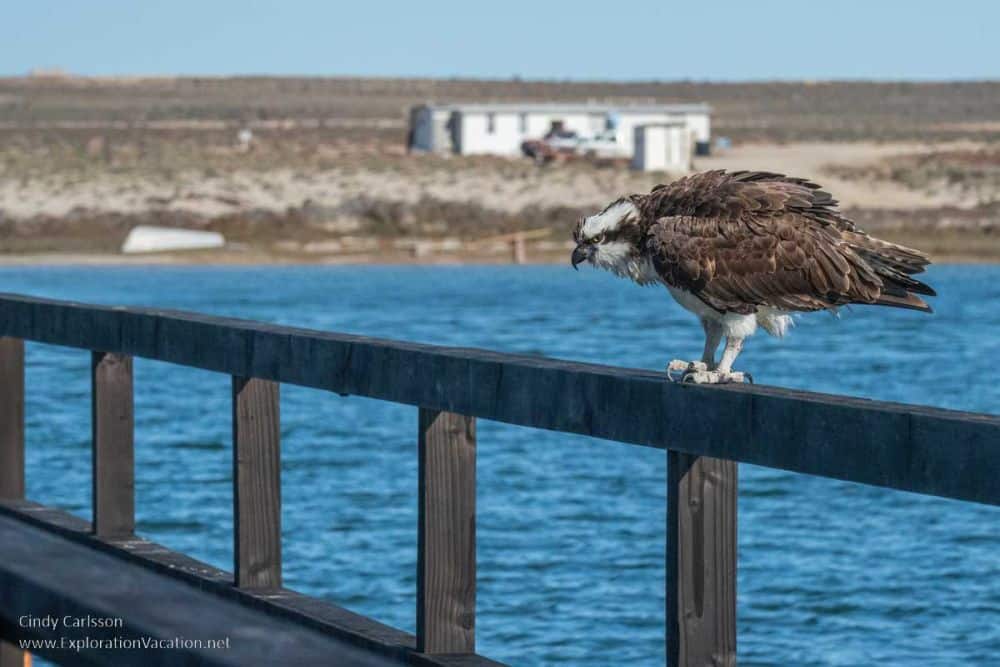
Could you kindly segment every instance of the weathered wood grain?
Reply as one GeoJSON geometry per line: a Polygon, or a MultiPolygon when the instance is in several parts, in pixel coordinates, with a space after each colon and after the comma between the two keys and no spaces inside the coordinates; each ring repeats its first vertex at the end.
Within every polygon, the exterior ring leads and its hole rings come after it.
{"type": "Polygon", "coordinates": [[[0,337],[0,498],[14,499],[23,498],[25,493],[24,388],[24,344],[22,340],[8,337],[0,337]]]}
{"type": "Polygon", "coordinates": [[[281,559],[280,431],[279,384],[270,381],[250,378],[233,377],[233,441],[235,582],[237,586],[249,588],[279,588],[282,582],[281,559]]]}
{"type": "Polygon", "coordinates": [[[419,497],[417,615],[417,651],[432,654],[475,653],[476,575],[476,452],[475,419],[453,413],[422,409],[419,413],[419,497]]]}
{"type": "Polygon", "coordinates": [[[105,537],[131,535],[134,531],[134,418],[133,361],[130,356],[93,351],[91,368],[92,392],[93,529],[97,535],[105,537]]]}
{"type": "Polygon", "coordinates": [[[737,463],[671,451],[668,455],[667,507],[666,622],[667,665],[671,667],[736,667],[737,483],[737,463]]]}
{"type": "Polygon", "coordinates": [[[618,368],[478,350],[440,347],[313,331],[171,311],[101,307],[0,294],[0,335],[80,348],[105,350],[227,373],[376,398],[514,424],[580,434],[892,488],[983,503],[1000,504],[1000,417],[757,386],[684,386],[668,382],[662,373],[618,368]]]}

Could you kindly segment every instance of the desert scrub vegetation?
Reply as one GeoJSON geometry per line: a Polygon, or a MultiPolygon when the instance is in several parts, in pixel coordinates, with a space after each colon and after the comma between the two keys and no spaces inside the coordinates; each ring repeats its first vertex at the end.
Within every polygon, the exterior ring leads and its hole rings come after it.
{"type": "Polygon", "coordinates": [[[985,205],[1000,201],[1000,145],[974,149],[961,149],[895,156],[870,165],[853,167],[831,165],[825,169],[828,173],[850,180],[873,180],[892,181],[913,190],[934,193],[943,189],[959,191],[973,200],[976,204],[985,205]]]}

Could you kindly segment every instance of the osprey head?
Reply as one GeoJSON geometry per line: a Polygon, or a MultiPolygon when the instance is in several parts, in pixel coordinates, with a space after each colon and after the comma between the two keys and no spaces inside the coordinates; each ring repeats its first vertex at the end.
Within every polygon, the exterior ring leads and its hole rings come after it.
{"type": "Polygon", "coordinates": [[[632,198],[622,198],[611,203],[600,212],[582,219],[577,223],[573,236],[577,245],[572,254],[571,261],[574,268],[581,262],[588,261],[593,265],[613,272],[619,275],[628,275],[632,278],[632,269],[639,261],[643,231],[641,227],[639,210],[632,198]]]}

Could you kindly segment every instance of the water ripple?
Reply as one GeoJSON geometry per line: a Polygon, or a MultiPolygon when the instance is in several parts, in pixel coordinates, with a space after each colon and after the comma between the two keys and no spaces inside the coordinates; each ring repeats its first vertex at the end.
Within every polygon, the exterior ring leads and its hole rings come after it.
{"type": "MultiPolygon", "coordinates": [[[[996,664],[1000,649],[1000,564],[995,509],[743,465],[740,483],[739,664],[832,666],[996,664]]],[[[658,451],[482,421],[479,432],[479,585],[477,634],[481,653],[518,665],[663,665],[665,455],[658,451]]],[[[700,355],[701,328],[657,289],[641,290],[597,272],[574,273],[566,267],[401,267],[157,268],[1,268],[2,290],[105,303],[139,303],[370,335],[658,369],[670,358],[700,355]]],[[[414,627],[416,532],[416,411],[408,407],[282,387],[284,572],[288,585],[412,631],[414,627]]],[[[759,336],[750,342],[740,362],[767,384],[996,413],[1000,388],[978,360],[1000,354],[1000,267],[933,267],[929,279],[941,292],[934,316],[858,307],[836,319],[821,314],[801,317],[789,340],[759,336]]],[[[232,560],[229,377],[137,359],[137,517],[141,534],[229,570],[232,560]]],[[[28,490],[31,498],[90,517],[89,353],[34,344],[28,346],[28,490]]]]}

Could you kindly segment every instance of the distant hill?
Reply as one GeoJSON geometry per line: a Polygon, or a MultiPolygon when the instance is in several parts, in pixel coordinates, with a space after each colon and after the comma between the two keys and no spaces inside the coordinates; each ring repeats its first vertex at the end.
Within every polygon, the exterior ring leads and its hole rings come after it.
{"type": "Polygon", "coordinates": [[[381,120],[384,133],[401,133],[409,106],[425,101],[491,101],[507,100],[708,102],[715,108],[715,134],[742,140],[784,141],[801,140],[1000,139],[1000,81],[922,83],[900,82],[762,82],[758,83],[634,82],[627,83],[449,79],[244,77],[240,78],[170,77],[97,78],[44,76],[0,79],[0,124],[69,121],[122,121],[130,123],[171,120],[220,120],[232,122],[287,119],[381,120]]]}

